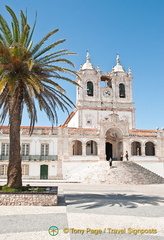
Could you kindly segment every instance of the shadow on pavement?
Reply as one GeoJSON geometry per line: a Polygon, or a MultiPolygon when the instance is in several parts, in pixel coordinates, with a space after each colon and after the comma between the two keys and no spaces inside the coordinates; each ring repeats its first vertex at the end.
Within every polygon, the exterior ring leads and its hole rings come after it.
{"type": "Polygon", "coordinates": [[[156,196],[151,196],[131,194],[132,195],[124,194],[104,194],[106,195],[98,194],[89,194],[85,193],[87,194],[65,194],[66,204],[67,205],[82,205],[77,207],[80,208],[89,209],[107,206],[112,207],[116,205],[120,207],[133,208],[137,208],[139,204],[140,205],[146,205],[146,204],[154,206],[158,206],[162,203],[164,203],[164,198],[156,196]]]}

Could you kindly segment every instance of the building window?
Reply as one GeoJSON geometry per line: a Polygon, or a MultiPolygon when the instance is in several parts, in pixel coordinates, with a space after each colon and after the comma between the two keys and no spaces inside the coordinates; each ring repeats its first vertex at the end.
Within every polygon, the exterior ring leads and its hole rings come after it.
{"type": "Polygon", "coordinates": [[[48,156],[49,154],[49,144],[41,144],[41,156],[48,156]]]}
{"type": "Polygon", "coordinates": [[[6,165],[0,165],[0,175],[7,175],[7,170],[8,166],[6,165]]]}
{"type": "Polygon", "coordinates": [[[148,156],[155,156],[155,148],[154,143],[150,142],[147,142],[145,145],[145,155],[148,156]]]}
{"type": "Polygon", "coordinates": [[[9,154],[9,144],[7,143],[2,143],[2,152],[1,152],[3,156],[8,156],[9,154]]]}
{"type": "Polygon", "coordinates": [[[120,85],[119,83],[119,97],[121,98],[125,98],[126,97],[125,92],[125,85],[121,83],[120,85]]]}
{"type": "Polygon", "coordinates": [[[91,119],[86,121],[86,125],[91,126],[92,124],[92,120],[91,119]]]}
{"type": "Polygon", "coordinates": [[[133,150],[131,152],[133,156],[140,156],[141,154],[141,144],[138,142],[132,142],[132,146],[131,150],[133,150]]]}
{"type": "Polygon", "coordinates": [[[29,175],[29,165],[23,165],[21,166],[22,168],[22,175],[29,175]]]}
{"type": "Polygon", "coordinates": [[[30,144],[25,144],[27,143],[23,144],[22,145],[22,156],[29,156],[30,150],[30,144]]]}
{"type": "Polygon", "coordinates": [[[87,81],[87,96],[93,96],[93,84],[90,80],[88,83],[87,81]]]}
{"type": "Polygon", "coordinates": [[[82,145],[81,141],[76,140],[72,142],[72,155],[82,155],[82,145]]]}
{"type": "Polygon", "coordinates": [[[97,143],[96,142],[91,140],[92,141],[88,141],[86,144],[86,155],[97,155],[97,143]]]}

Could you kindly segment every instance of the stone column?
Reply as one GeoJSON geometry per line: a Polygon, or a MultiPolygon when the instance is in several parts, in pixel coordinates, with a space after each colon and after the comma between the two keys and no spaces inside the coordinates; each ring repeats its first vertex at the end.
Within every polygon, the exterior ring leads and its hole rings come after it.
{"type": "Polygon", "coordinates": [[[106,149],[106,144],[105,146],[106,142],[105,139],[103,138],[105,137],[101,138],[100,137],[100,141],[98,145],[99,149],[98,150],[98,154],[100,158],[100,161],[106,161],[106,151],[105,153],[106,149]]]}
{"type": "Polygon", "coordinates": [[[127,150],[128,154],[130,160],[131,154],[131,146],[130,142],[128,138],[123,138],[123,160],[126,160],[125,155],[127,150]]]}
{"type": "Polygon", "coordinates": [[[85,156],[86,156],[86,143],[83,142],[82,145],[82,155],[85,156]]]}
{"type": "Polygon", "coordinates": [[[147,156],[145,154],[145,143],[142,143],[141,148],[141,156],[145,156],[143,157],[147,156]]]}

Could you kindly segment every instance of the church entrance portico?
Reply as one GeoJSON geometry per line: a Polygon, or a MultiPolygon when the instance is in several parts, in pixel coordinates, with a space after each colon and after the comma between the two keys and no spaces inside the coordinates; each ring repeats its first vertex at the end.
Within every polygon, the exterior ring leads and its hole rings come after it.
{"type": "Polygon", "coordinates": [[[119,160],[121,159],[121,155],[123,155],[123,139],[121,130],[120,130],[116,128],[110,128],[106,133],[106,143],[105,148],[106,156],[106,160],[109,160],[111,158],[114,160],[119,160]]]}
{"type": "Polygon", "coordinates": [[[113,147],[111,143],[110,142],[106,142],[106,159],[108,162],[110,158],[113,158],[113,147]]]}

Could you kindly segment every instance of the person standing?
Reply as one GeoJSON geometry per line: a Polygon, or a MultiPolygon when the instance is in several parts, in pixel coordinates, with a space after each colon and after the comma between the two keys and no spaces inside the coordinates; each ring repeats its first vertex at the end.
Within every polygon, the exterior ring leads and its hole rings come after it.
{"type": "Polygon", "coordinates": [[[125,155],[127,162],[129,160],[128,153],[128,152],[127,150],[125,155]]]}
{"type": "Polygon", "coordinates": [[[109,161],[110,168],[112,168],[112,158],[110,158],[109,161]]]}

